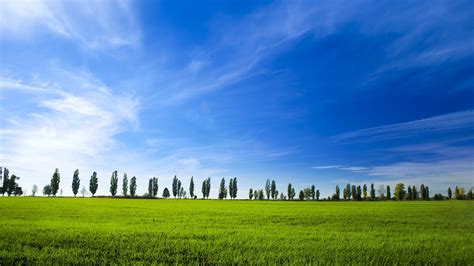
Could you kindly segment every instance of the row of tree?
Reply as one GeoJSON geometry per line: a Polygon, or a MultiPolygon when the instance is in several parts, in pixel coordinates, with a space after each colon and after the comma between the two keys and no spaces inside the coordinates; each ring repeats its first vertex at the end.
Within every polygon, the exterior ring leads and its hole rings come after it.
{"type": "MultiPolygon", "coordinates": [[[[336,185],[335,192],[332,196],[323,200],[352,200],[356,201],[369,200],[384,200],[388,199],[403,200],[429,200],[430,196],[429,187],[422,184],[419,189],[415,186],[406,186],[402,183],[396,184],[392,198],[390,186],[379,186],[377,197],[376,192],[373,182],[368,190],[366,183],[362,186],[348,184],[343,188],[342,199],[339,185],[336,185]]],[[[264,189],[249,189],[249,199],[260,200],[294,200],[296,195],[295,189],[291,183],[288,183],[287,194],[282,193],[277,190],[276,181],[267,178],[264,189]]],[[[9,195],[23,195],[22,189],[17,182],[20,178],[14,175],[9,176],[9,169],[0,167],[0,176],[2,183],[2,187],[0,187],[0,193],[9,195]]],[[[237,198],[237,178],[231,178],[227,187],[226,180],[222,178],[220,184],[218,194],[218,199],[226,199],[228,196],[233,199],[237,198]]],[[[435,194],[433,199],[437,200],[452,199],[473,199],[473,193],[471,188],[466,194],[465,188],[456,186],[453,194],[450,187],[447,191],[447,196],[440,194],[435,194]]],[[[122,179],[122,195],[126,197],[136,197],[137,185],[137,179],[134,175],[130,180],[125,172],[122,179]]],[[[52,176],[50,183],[43,187],[43,195],[56,196],[60,188],[60,174],[58,169],[56,168],[52,176]]],[[[320,200],[320,191],[313,185],[299,191],[298,200],[320,200]]],[[[172,196],[175,198],[186,198],[187,192],[180,181],[175,174],[172,181],[172,196]]],[[[148,192],[143,196],[155,199],[158,195],[158,178],[154,177],[149,179],[148,192]]],[[[119,180],[117,171],[113,171],[111,177],[109,190],[112,197],[116,197],[117,193],[119,180]]],[[[79,191],[81,181],[79,177],[79,169],[74,171],[71,187],[75,197],[79,191]]],[[[98,188],[98,180],[97,173],[94,171],[89,180],[89,190],[93,197],[96,193],[98,188]]],[[[208,178],[203,181],[201,190],[203,198],[209,198],[211,186],[211,179],[208,178]]],[[[194,192],[195,188],[194,179],[195,178],[191,177],[189,188],[189,194],[190,198],[197,198],[194,192]]],[[[162,194],[163,199],[171,196],[169,189],[165,187],[162,194]]],[[[37,192],[37,186],[33,185],[32,192],[33,197],[37,192]]],[[[84,186],[80,192],[84,195],[87,191],[84,186]]]]}

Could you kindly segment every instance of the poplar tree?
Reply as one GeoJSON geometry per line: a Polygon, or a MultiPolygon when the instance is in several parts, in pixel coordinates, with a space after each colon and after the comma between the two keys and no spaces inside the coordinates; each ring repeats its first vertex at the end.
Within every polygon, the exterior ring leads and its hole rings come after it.
{"type": "Polygon", "coordinates": [[[276,199],[276,184],[275,180],[272,180],[271,185],[271,195],[272,199],[276,199]]]}
{"type": "Polygon", "coordinates": [[[79,190],[80,184],[79,174],[79,170],[77,168],[74,172],[73,178],[72,181],[72,190],[75,198],[79,190]]]}
{"type": "Polygon", "coordinates": [[[320,193],[320,191],[318,190],[316,190],[316,200],[319,201],[320,193]]]}
{"type": "Polygon", "coordinates": [[[172,192],[174,199],[178,194],[179,190],[178,189],[178,180],[176,174],[173,178],[172,185],[172,192]]]}
{"type": "Polygon", "coordinates": [[[56,168],[51,180],[51,194],[55,197],[59,189],[60,178],[60,174],[58,168],[56,168]]]}
{"type": "Polygon", "coordinates": [[[128,192],[128,177],[126,173],[124,173],[122,185],[122,192],[123,196],[127,196],[128,192]]]}
{"type": "Polygon", "coordinates": [[[194,198],[194,184],[193,177],[192,175],[190,182],[189,191],[191,199],[192,198],[194,198]]]}
{"type": "Polygon", "coordinates": [[[97,173],[94,171],[90,179],[89,188],[90,193],[91,191],[92,196],[94,196],[97,191],[98,187],[98,182],[97,173]]]}
{"type": "Polygon", "coordinates": [[[299,200],[302,201],[304,200],[305,196],[304,192],[301,190],[300,189],[299,196],[299,200]]]}
{"type": "Polygon", "coordinates": [[[269,179],[267,179],[265,187],[265,191],[267,199],[267,201],[270,197],[271,195],[271,183],[269,179]]]}
{"type": "Polygon", "coordinates": [[[363,186],[363,199],[366,200],[367,198],[367,186],[365,183],[363,186]]]}
{"type": "Polygon", "coordinates": [[[249,199],[252,200],[253,196],[253,190],[251,187],[249,190],[249,199]]]}
{"type": "Polygon", "coordinates": [[[130,181],[130,195],[131,197],[135,197],[137,187],[136,178],[137,177],[133,176],[130,181]]]}
{"type": "Polygon", "coordinates": [[[205,197],[206,199],[206,181],[205,179],[202,183],[202,186],[201,191],[204,199],[205,197]]]}
{"type": "Polygon", "coordinates": [[[351,186],[349,182],[346,186],[347,199],[350,200],[351,196],[351,186]]]}
{"type": "Polygon", "coordinates": [[[421,184],[420,189],[421,199],[423,200],[427,199],[424,197],[426,196],[425,192],[425,188],[424,184],[421,184]]]}
{"type": "Polygon", "coordinates": [[[225,180],[224,176],[221,180],[219,190],[218,198],[222,200],[223,199],[225,198],[227,193],[225,184],[225,180]]]}
{"type": "Polygon", "coordinates": [[[408,200],[412,200],[413,199],[412,190],[410,186],[408,186],[407,191],[407,198],[408,200]]]}
{"type": "Polygon", "coordinates": [[[316,194],[315,188],[316,190],[315,185],[312,185],[311,188],[311,197],[314,202],[316,194]]]}
{"type": "Polygon", "coordinates": [[[391,194],[390,187],[391,186],[387,185],[386,190],[387,199],[390,200],[391,198],[391,194]]]}
{"type": "Polygon", "coordinates": [[[372,199],[373,200],[375,200],[375,193],[374,184],[372,183],[371,185],[370,196],[372,199]]]}
{"type": "Polygon", "coordinates": [[[3,179],[2,192],[1,190],[3,197],[4,195],[8,190],[10,178],[9,177],[9,170],[6,168],[4,168],[3,175],[3,179]]]}
{"type": "Polygon", "coordinates": [[[417,187],[413,185],[412,188],[412,196],[414,200],[418,200],[418,193],[416,188],[417,187]]]}
{"type": "Polygon", "coordinates": [[[394,195],[396,200],[403,200],[405,196],[406,193],[404,184],[402,183],[397,183],[395,187],[394,195]]]}
{"type": "Polygon", "coordinates": [[[448,187],[448,192],[447,190],[448,195],[448,199],[452,199],[452,192],[450,187],[448,187]]]}
{"type": "Polygon", "coordinates": [[[114,198],[117,192],[118,182],[118,172],[116,171],[114,171],[111,176],[110,187],[110,193],[114,198]]]}

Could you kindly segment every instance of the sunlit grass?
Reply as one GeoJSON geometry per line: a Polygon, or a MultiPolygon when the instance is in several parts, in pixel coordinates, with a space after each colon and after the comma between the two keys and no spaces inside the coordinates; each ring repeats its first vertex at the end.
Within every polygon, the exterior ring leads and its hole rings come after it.
{"type": "Polygon", "coordinates": [[[124,263],[142,262],[149,263],[183,263],[187,262],[216,263],[388,263],[416,264],[421,263],[470,265],[474,259],[474,201],[416,202],[293,202],[193,200],[142,200],[99,198],[5,198],[0,198],[0,258],[3,265],[14,262],[39,263],[95,263],[99,262],[124,263]]]}

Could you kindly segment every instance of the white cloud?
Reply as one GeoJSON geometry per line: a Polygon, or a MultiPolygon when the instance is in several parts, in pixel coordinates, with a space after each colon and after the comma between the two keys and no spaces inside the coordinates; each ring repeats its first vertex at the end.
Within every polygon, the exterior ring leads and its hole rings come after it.
{"type": "Polygon", "coordinates": [[[35,37],[44,32],[50,32],[59,36],[73,41],[88,49],[96,49],[129,46],[135,47],[139,43],[140,33],[132,11],[127,1],[65,1],[31,0],[3,0],[0,5],[0,29],[3,38],[19,39],[35,37]]]}
{"type": "Polygon", "coordinates": [[[343,167],[340,165],[325,165],[323,166],[317,166],[311,167],[314,169],[333,169],[343,167]]]}
{"type": "Polygon", "coordinates": [[[465,111],[447,114],[401,123],[393,124],[370,128],[344,133],[330,138],[334,141],[355,143],[372,142],[390,140],[404,138],[410,138],[435,134],[456,133],[462,133],[465,135],[471,135],[474,128],[474,110],[469,110],[465,111]]]}

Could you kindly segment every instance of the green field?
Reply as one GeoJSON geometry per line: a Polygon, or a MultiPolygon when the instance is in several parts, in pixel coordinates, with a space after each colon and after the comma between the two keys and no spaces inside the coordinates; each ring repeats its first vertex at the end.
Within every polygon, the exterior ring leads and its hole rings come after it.
{"type": "Polygon", "coordinates": [[[0,197],[0,264],[23,263],[121,263],[255,263],[329,264],[366,263],[412,264],[418,263],[472,265],[474,258],[474,201],[410,202],[324,202],[181,200],[161,200],[93,198],[62,198],[0,197]]]}

